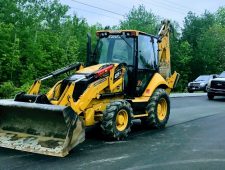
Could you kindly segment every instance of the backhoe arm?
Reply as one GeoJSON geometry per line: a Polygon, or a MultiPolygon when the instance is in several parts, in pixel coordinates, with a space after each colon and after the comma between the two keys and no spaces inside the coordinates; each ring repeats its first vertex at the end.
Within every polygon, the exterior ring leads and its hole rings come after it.
{"type": "Polygon", "coordinates": [[[170,31],[170,21],[168,20],[163,20],[162,22],[162,26],[158,34],[159,38],[158,49],[159,47],[159,73],[166,79],[168,86],[167,92],[170,93],[171,89],[175,88],[176,85],[179,79],[179,73],[175,72],[174,72],[172,76],[171,73],[170,49],[169,35],[170,31]]]}
{"type": "Polygon", "coordinates": [[[170,29],[169,28],[170,22],[167,20],[163,20],[162,22],[162,26],[158,34],[159,38],[158,49],[159,47],[159,71],[162,76],[166,79],[167,78],[171,75],[171,71],[170,54],[170,50],[169,37],[169,33],[170,29]]]}

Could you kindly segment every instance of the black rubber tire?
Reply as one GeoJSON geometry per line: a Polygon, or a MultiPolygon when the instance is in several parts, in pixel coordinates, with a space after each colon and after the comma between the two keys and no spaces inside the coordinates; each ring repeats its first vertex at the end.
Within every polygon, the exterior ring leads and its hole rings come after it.
{"type": "Polygon", "coordinates": [[[106,138],[106,139],[115,140],[121,140],[127,137],[129,132],[131,131],[132,122],[133,110],[129,102],[128,102],[124,100],[117,100],[119,101],[115,101],[108,104],[105,111],[103,113],[103,119],[101,125],[102,130],[103,134],[106,138]],[[119,131],[116,126],[116,117],[120,110],[122,110],[122,109],[126,110],[128,114],[128,122],[126,127],[123,131],[119,131]]]}
{"type": "Polygon", "coordinates": [[[214,95],[211,93],[207,93],[207,96],[209,100],[213,100],[214,99],[214,95]]]}
{"type": "Polygon", "coordinates": [[[189,90],[188,91],[189,93],[193,93],[195,91],[189,90]]]}
{"type": "Polygon", "coordinates": [[[164,89],[158,88],[157,88],[151,97],[149,102],[146,108],[146,112],[148,113],[148,117],[146,118],[141,119],[143,125],[148,128],[153,128],[160,129],[164,128],[168,121],[170,113],[170,100],[168,95],[164,89]],[[165,118],[162,120],[161,121],[158,117],[157,111],[157,107],[159,102],[163,97],[166,100],[167,104],[167,112],[165,118]]]}

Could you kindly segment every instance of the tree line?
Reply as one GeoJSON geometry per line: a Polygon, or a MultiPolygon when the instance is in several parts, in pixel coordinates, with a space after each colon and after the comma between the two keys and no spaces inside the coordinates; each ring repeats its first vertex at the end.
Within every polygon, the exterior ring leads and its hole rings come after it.
{"type": "MultiPolygon", "coordinates": [[[[13,96],[20,91],[26,91],[35,79],[57,69],[72,63],[78,62],[85,62],[86,54],[87,33],[91,33],[93,42],[96,40],[95,31],[105,29],[101,24],[89,25],[84,18],[79,18],[76,14],[68,15],[69,6],[61,4],[58,0],[0,0],[0,93],[0,98],[5,98],[13,96]]],[[[183,28],[180,28],[176,21],[172,21],[171,34],[170,38],[172,69],[182,74],[177,88],[178,91],[185,91],[188,81],[192,80],[201,74],[212,74],[219,73],[225,69],[225,7],[220,7],[214,14],[207,11],[201,15],[197,15],[190,11],[185,18],[183,28]]],[[[148,10],[142,5],[137,7],[134,7],[127,13],[125,18],[117,25],[112,27],[107,27],[107,29],[135,29],[156,35],[160,25],[161,17],[148,10]]]]}

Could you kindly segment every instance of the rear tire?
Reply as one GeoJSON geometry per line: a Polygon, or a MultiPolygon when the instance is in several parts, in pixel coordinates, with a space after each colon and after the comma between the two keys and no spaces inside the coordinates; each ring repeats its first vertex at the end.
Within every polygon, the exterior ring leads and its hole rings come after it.
{"type": "Polygon", "coordinates": [[[151,97],[149,102],[146,108],[146,112],[148,113],[148,117],[141,120],[143,125],[148,128],[150,127],[151,128],[161,129],[165,127],[169,118],[170,112],[170,101],[168,96],[165,90],[160,88],[157,88],[151,97]]]}
{"type": "Polygon", "coordinates": [[[214,95],[211,93],[207,93],[208,98],[209,100],[213,100],[214,99],[214,95]]]}
{"type": "Polygon", "coordinates": [[[101,126],[104,136],[109,139],[119,140],[123,139],[128,136],[128,134],[131,130],[132,122],[133,110],[131,107],[130,103],[124,100],[118,100],[120,101],[115,101],[108,104],[105,111],[103,113],[103,118],[101,126]]]}

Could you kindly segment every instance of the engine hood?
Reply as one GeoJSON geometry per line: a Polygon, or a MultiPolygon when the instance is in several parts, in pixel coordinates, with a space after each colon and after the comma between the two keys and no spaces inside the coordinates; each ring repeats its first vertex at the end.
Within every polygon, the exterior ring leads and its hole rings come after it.
{"type": "Polygon", "coordinates": [[[101,68],[103,66],[107,64],[97,64],[99,65],[95,65],[87,67],[86,67],[76,72],[76,73],[80,73],[89,74],[95,72],[101,68]]]}
{"type": "Polygon", "coordinates": [[[221,81],[225,82],[225,78],[215,78],[211,81],[221,81]]]}
{"type": "Polygon", "coordinates": [[[190,83],[207,83],[209,81],[203,80],[199,80],[197,81],[193,81],[190,83]]]}

